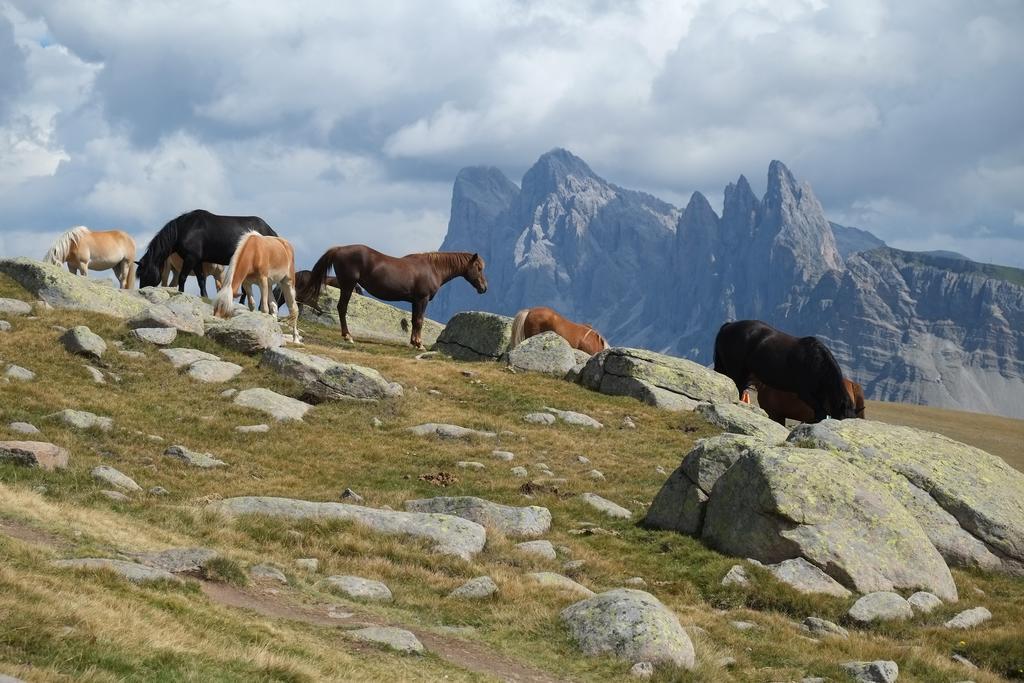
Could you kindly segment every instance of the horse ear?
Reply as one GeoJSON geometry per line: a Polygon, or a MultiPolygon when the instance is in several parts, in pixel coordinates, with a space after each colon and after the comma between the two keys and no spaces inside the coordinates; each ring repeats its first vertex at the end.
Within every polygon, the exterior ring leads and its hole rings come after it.
{"type": "Polygon", "coordinates": [[[471,259],[471,262],[479,261],[480,259],[479,255],[478,253],[474,253],[471,259]]]}

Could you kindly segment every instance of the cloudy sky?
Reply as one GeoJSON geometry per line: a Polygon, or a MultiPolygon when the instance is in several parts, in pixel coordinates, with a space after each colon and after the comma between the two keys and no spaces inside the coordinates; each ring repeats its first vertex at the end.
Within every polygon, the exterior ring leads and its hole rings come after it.
{"type": "Polygon", "coordinates": [[[0,255],[41,254],[56,233],[81,222],[98,230],[121,226],[143,241],[172,216],[199,206],[223,214],[259,214],[296,244],[301,266],[332,243],[365,242],[397,254],[438,247],[447,223],[452,179],[461,166],[495,164],[517,182],[536,157],[554,146],[569,148],[609,180],[682,204],[695,189],[720,202],[723,185],[743,172],[761,193],[769,160],[780,159],[814,188],[832,220],[866,228],[900,248],[958,250],[974,258],[1024,267],[1024,4],[1017,0],[966,2],[923,0],[740,0],[644,2],[416,1],[392,2],[40,2],[0,0],[0,255]]]}

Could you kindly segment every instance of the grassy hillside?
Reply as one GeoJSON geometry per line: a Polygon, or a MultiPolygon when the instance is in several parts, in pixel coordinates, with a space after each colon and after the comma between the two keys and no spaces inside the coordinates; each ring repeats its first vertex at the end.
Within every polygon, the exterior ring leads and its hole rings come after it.
{"type": "MultiPolygon", "coordinates": [[[[786,681],[814,675],[842,681],[839,661],[884,659],[898,660],[902,681],[995,681],[1024,674],[1024,580],[954,571],[962,602],[902,624],[853,629],[849,640],[812,641],[797,626],[806,615],[842,621],[852,600],[805,596],[754,568],[750,587],[721,587],[721,579],[737,559],[717,554],[691,538],[602,517],[573,495],[590,490],[632,509],[637,520],[667,476],[696,439],[716,433],[696,415],[669,413],[537,375],[510,373],[498,365],[415,360],[411,348],[372,344],[340,348],[338,331],[304,324],[308,351],[376,368],[406,388],[405,398],[378,404],[334,404],[315,407],[301,424],[272,424],[269,433],[240,434],[233,427],[263,422],[263,415],[234,406],[220,394],[227,387],[263,386],[294,396],[300,389],[245,357],[198,338],[180,337],[176,345],[205,349],[243,366],[242,375],[225,385],[202,385],[179,373],[154,348],[131,342],[121,322],[96,315],[41,310],[37,319],[13,318],[14,331],[0,334],[0,359],[36,371],[33,383],[0,383],[0,440],[27,438],[7,429],[9,421],[29,421],[44,432],[36,438],[65,446],[73,455],[70,469],[56,473],[0,465],[0,672],[33,681],[587,680],[622,681],[630,667],[607,658],[586,658],[571,644],[557,615],[577,597],[535,588],[523,577],[528,571],[563,571],[596,592],[617,587],[636,576],[691,627],[699,664],[695,672],[658,672],[655,681],[786,681]],[[364,496],[366,506],[400,508],[408,498],[467,494],[515,505],[544,505],[553,511],[550,539],[563,555],[555,561],[525,557],[492,531],[486,550],[470,562],[431,554],[421,542],[375,535],[348,523],[251,519],[228,522],[204,512],[206,502],[234,495],[276,495],[323,501],[337,500],[347,486],[364,496]],[[172,547],[204,545],[224,555],[203,582],[137,587],[113,576],[54,569],[50,560],[172,547]],[[104,358],[121,382],[98,385],[58,343],[54,325],[85,324],[106,339],[145,352],[145,359],[128,358],[111,349],[104,358]],[[426,657],[404,656],[350,641],[343,632],[356,624],[392,624],[414,630],[431,651],[426,657]],[[320,577],[350,573],[386,582],[396,598],[386,606],[353,603],[317,590],[320,577]],[[133,477],[144,488],[163,486],[169,495],[135,494],[127,504],[108,500],[88,472],[105,463],[133,477]],[[502,432],[498,442],[441,442],[412,436],[405,428],[431,420],[502,432]],[[604,430],[525,424],[522,415],[546,405],[585,412],[606,423],[604,430]],[[67,407],[114,417],[115,429],[108,433],[74,431],[45,416],[67,407]],[[231,466],[213,471],[189,469],[160,455],[170,443],[213,454],[231,466]],[[470,578],[487,574],[500,586],[496,598],[480,602],[449,600],[446,594],[470,578]],[[952,633],[940,625],[960,608],[986,604],[996,617],[970,632],[952,633]],[[292,585],[271,588],[247,582],[244,569],[259,562],[273,562],[287,573],[292,585]],[[419,477],[443,471],[458,481],[442,489],[419,477]],[[987,668],[969,672],[949,658],[954,651],[987,668]],[[546,463],[563,482],[539,482],[536,463],[546,463]],[[297,558],[319,559],[315,575],[295,568],[297,558]],[[753,621],[759,628],[742,632],[729,625],[732,620],[753,621]],[[489,455],[495,447],[515,452],[513,463],[489,455]],[[459,469],[457,461],[480,461],[485,470],[459,469]],[[515,478],[509,468],[527,466],[531,479],[515,478]],[[584,560],[582,569],[565,572],[566,559],[584,560]],[[600,525],[599,533],[579,533],[585,522],[600,525]],[[606,479],[597,482],[586,475],[596,467],[606,479]],[[619,428],[628,414],[638,429],[619,428]]],[[[0,296],[30,299],[16,284],[0,275],[0,296]]]]}

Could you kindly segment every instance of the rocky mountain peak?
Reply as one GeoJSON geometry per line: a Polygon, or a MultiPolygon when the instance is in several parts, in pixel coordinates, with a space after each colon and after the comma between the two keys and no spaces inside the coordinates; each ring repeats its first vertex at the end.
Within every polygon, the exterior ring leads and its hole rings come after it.
{"type": "Polygon", "coordinates": [[[522,185],[523,193],[531,197],[537,197],[555,192],[566,183],[567,179],[572,178],[583,180],[592,180],[604,183],[590,168],[584,161],[567,150],[560,148],[555,148],[541,156],[523,177],[522,185]]]}

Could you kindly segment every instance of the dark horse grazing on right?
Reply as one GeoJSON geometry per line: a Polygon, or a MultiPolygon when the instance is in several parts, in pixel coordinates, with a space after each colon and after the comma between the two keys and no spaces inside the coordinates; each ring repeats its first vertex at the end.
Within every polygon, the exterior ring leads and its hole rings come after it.
{"type": "Polygon", "coordinates": [[[364,245],[335,246],[325,252],[314,266],[310,280],[298,295],[300,302],[317,301],[329,268],[333,267],[341,294],[337,308],[343,337],[347,341],[353,341],[346,320],[347,307],[353,291],[359,284],[372,296],[387,301],[405,301],[412,303],[412,330],[410,342],[414,347],[422,348],[421,330],[427,306],[441,286],[456,277],[464,277],[481,295],[487,291],[487,281],[484,275],[484,261],[477,253],[461,252],[433,252],[412,254],[399,258],[384,254],[364,245]]]}
{"type": "Polygon", "coordinates": [[[201,209],[183,214],[170,221],[153,237],[138,264],[137,272],[141,287],[156,286],[161,283],[163,265],[172,253],[180,255],[183,262],[178,285],[179,291],[184,291],[185,282],[189,274],[193,274],[198,278],[201,295],[207,298],[206,279],[203,273],[203,262],[228,265],[242,236],[251,231],[255,231],[265,236],[277,236],[276,232],[262,219],[256,216],[220,216],[201,209]]]}
{"type": "MultiPolygon", "coordinates": [[[[811,422],[814,418],[814,413],[811,407],[799,399],[798,394],[778,390],[756,381],[752,384],[757,392],[757,405],[764,410],[773,421],[785,426],[787,418],[796,420],[800,422],[811,422]]],[[[856,418],[865,419],[865,400],[861,385],[849,379],[844,379],[844,384],[849,395],[854,404],[856,418]]]]}
{"type": "Polygon", "coordinates": [[[794,337],[757,320],[744,320],[723,324],[715,338],[714,355],[714,370],[733,379],[741,398],[747,386],[756,381],[782,391],[793,392],[813,410],[813,422],[819,422],[829,416],[839,419],[855,418],[855,409],[845,386],[842,371],[829,349],[815,337],[794,337]]]}

